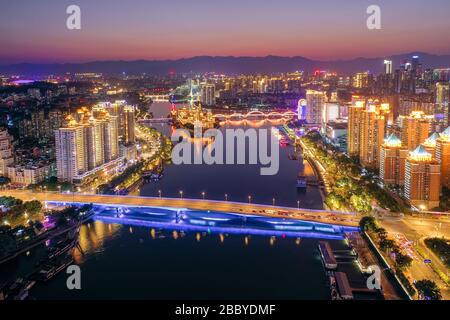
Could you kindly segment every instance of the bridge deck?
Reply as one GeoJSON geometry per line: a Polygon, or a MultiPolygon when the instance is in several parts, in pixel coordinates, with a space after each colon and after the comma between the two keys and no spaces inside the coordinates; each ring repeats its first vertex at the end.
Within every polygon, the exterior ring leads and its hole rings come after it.
{"type": "Polygon", "coordinates": [[[34,199],[42,201],[52,201],[75,202],[94,203],[116,205],[159,207],[182,208],[197,210],[236,213],[241,213],[274,217],[280,217],[279,211],[283,212],[282,217],[310,221],[346,226],[357,226],[359,221],[360,217],[357,215],[327,211],[281,207],[225,201],[202,200],[192,199],[160,198],[125,196],[116,196],[70,193],[42,192],[37,192],[18,190],[7,190],[5,191],[0,191],[0,196],[12,196],[27,201],[34,199]]]}

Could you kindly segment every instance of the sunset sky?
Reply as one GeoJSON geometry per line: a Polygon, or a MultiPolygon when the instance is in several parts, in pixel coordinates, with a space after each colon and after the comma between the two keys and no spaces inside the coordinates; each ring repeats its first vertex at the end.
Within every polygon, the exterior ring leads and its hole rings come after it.
{"type": "Polygon", "coordinates": [[[450,54],[450,0],[444,0],[280,0],[130,0],[126,1],[114,0],[0,0],[0,37],[1,41],[0,64],[27,62],[79,62],[99,60],[171,59],[204,55],[264,56],[271,55],[293,56],[298,55],[316,59],[347,59],[361,56],[374,57],[417,51],[441,54],[450,54]],[[371,4],[378,4],[382,10],[382,30],[367,30],[366,25],[366,8],[371,4]],[[67,30],[66,25],[66,6],[77,3],[81,8],[82,30],[67,30]]]}

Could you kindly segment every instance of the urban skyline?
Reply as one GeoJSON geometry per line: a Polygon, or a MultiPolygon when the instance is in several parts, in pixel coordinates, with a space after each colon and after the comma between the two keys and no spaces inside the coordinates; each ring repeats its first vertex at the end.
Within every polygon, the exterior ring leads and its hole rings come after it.
{"type": "MultiPolygon", "coordinates": [[[[205,1],[86,1],[21,0],[5,5],[1,14],[2,50],[0,54],[0,300],[178,299],[200,304],[201,299],[232,300],[450,300],[450,31],[449,1],[435,0],[433,4],[412,0],[309,1],[205,1]]],[[[210,315],[218,310],[192,307],[184,304],[163,310],[177,316],[210,315]]],[[[285,311],[283,303],[257,307],[257,313],[270,316],[273,308],[285,311]]],[[[227,312],[248,316],[247,307],[239,304],[226,306],[227,312]]]]}

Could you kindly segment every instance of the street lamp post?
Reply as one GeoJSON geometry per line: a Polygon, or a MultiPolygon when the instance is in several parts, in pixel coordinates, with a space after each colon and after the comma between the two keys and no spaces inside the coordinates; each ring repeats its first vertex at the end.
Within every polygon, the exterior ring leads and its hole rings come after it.
{"type": "Polygon", "coordinates": [[[159,198],[163,197],[162,196],[162,191],[160,190],[158,190],[159,198]]]}
{"type": "Polygon", "coordinates": [[[252,199],[251,195],[248,196],[249,204],[251,203],[251,199],[252,199]]]}
{"type": "Polygon", "coordinates": [[[274,207],[275,205],[275,200],[277,199],[273,198],[272,201],[274,207]]]}
{"type": "Polygon", "coordinates": [[[225,201],[228,201],[228,194],[225,194],[225,201]]]}
{"type": "Polygon", "coordinates": [[[298,199],[297,204],[297,208],[300,209],[300,202],[298,199]]]}
{"type": "Polygon", "coordinates": [[[202,197],[204,201],[205,199],[205,192],[202,192],[202,197]]]}
{"type": "Polygon", "coordinates": [[[183,191],[181,190],[179,191],[180,197],[180,199],[183,199],[183,191]]]}

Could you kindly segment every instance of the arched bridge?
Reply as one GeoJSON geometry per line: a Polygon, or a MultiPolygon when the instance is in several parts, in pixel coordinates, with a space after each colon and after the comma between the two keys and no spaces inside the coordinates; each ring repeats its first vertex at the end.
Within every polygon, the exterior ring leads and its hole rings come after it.
{"type": "Polygon", "coordinates": [[[275,111],[269,112],[255,111],[251,111],[247,113],[241,113],[237,112],[229,114],[214,114],[213,116],[217,119],[221,120],[238,119],[261,118],[271,119],[276,118],[283,118],[288,119],[293,118],[297,116],[297,114],[292,111],[280,112],[275,111]]]}

